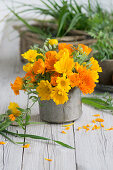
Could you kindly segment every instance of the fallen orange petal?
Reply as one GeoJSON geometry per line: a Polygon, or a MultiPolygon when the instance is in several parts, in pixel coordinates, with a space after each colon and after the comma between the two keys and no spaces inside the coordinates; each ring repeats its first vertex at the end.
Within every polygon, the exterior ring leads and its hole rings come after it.
{"type": "Polygon", "coordinates": [[[25,144],[27,145],[21,146],[24,148],[29,148],[30,144],[25,144]]]}
{"type": "Polygon", "coordinates": [[[105,127],[104,126],[101,122],[101,127],[105,127]]]}
{"type": "Polygon", "coordinates": [[[7,144],[5,142],[1,141],[0,140],[0,144],[7,144]]]}
{"type": "Polygon", "coordinates": [[[96,121],[94,120],[92,120],[92,123],[96,123],[96,121]]]}
{"type": "Polygon", "coordinates": [[[99,114],[97,114],[95,115],[92,116],[98,117],[101,115],[99,114]]]}
{"type": "Polygon", "coordinates": [[[104,120],[100,118],[95,119],[96,122],[104,122],[104,120]]]}
{"type": "Polygon", "coordinates": [[[88,124],[85,126],[90,127],[90,125],[88,124]]]}
{"type": "Polygon", "coordinates": [[[52,161],[52,159],[49,159],[45,158],[45,160],[50,161],[52,161]]]}
{"type": "Polygon", "coordinates": [[[60,133],[67,134],[65,133],[67,132],[63,131],[60,133]]]}
{"type": "Polygon", "coordinates": [[[66,127],[65,130],[69,130],[70,128],[71,127],[66,127]]]}

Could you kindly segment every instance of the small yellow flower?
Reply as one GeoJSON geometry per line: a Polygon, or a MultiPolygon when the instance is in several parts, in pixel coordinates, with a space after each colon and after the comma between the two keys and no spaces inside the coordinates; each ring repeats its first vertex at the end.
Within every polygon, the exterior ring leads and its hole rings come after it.
{"type": "Polygon", "coordinates": [[[51,94],[51,97],[56,104],[56,105],[63,104],[66,102],[67,102],[68,98],[68,94],[63,90],[59,89],[58,87],[54,87],[54,88],[51,94]]]}
{"type": "Polygon", "coordinates": [[[56,81],[57,85],[58,88],[61,89],[66,90],[64,91],[69,92],[70,88],[71,90],[70,84],[70,80],[65,77],[67,76],[63,75],[63,77],[58,77],[56,81]]]}
{"type": "Polygon", "coordinates": [[[38,88],[37,86],[36,90],[38,93],[39,98],[40,96],[40,100],[50,100],[51,98],[52,87],[48,80],[41,80],[39,84],[38,82],[38,88]]]}
{"type": "Polygon", "coordinates": [[[72,69],[73,69],[75,64],[73,58],[70,58],[69,55],[66,55],[63,57],[58,61],[54,64],[55,71],[59,73],[65,73],[66,75],[70,75],[72,73],[72,69]]]}
{"type": "Polygon", "coordinates": [[[33,64],[31,63],[27,63],[27,64],[23,66],[23,70],[26,72],[32,71],[31,70],[33,66],[33,64]]]}
{"type": "Polygon", "coordinates": [[[10,113],[9,118],[11,121],[15,121],[15,117],[12,113],[11,115],[10,113]]]}
{"type": "Polygon", "coordinates": [[[29,148],[30,144],[25,144],[27,145],[21,146],[24,148],[29,148]]]}
{"type": "Polygon", "coordinates": [[[56,39],[51,39],[50,38],[49,43],[51,46],[56,45],[58,45],[58,40],[56,39]]]}
{"type": "Polygon", "coordinates": [[[19,108],[19,105],[18,104],[14,102],[10,102],[9,106],[8,107],[9,111],[10,109],[12,113],[14,116],[18,116],[22,113],[16,108],[19,108]]]}
{"type": "Polygon", "coordinates": [[[5,142],[1,141],[0,140],[0,145],[5,144],[7,144],[5,142]]]}
{"type": "Polygon", "coordinates": [[[28,51],[23,54],[22,53],[22,57],[26,59],[31,62],[34,62],[38,54],[36,50],[33,50],[29,49],[28,51]]]}

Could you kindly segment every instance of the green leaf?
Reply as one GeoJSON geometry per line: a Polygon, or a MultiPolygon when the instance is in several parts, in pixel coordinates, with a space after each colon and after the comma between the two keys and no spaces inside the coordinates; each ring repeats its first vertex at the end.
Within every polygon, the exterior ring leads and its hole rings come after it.
{"type": "Polygon", "coordinates": [[[7,119],[8,120],[3,121],[5,122],[0,123],[0,132],[1,132],[9,126],[10,126],[12,122],[11,121],[7,119]]]}
{"type": "MultiPolygon", "coordinates": [[[[52,139],[40,136],[27,134],[20,134],[12,132],[5,130],[3,132],[7,133],[14,136],[25,137],[31,138],[34,139],[49,140],[50,140],[52,139]]],[[[69,145],[66,144],[60,141],[52,140],[53,141],[56,143],[58,143],[58,144],[67,148],[74,149],[74,148],[69,145]]]]}

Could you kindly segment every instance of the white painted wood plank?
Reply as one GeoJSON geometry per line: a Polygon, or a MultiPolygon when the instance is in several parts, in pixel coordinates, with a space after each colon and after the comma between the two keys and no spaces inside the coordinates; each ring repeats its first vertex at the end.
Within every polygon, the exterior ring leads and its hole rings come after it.
{"type": "Polygon", "coordinates": [[[84,129],[79,131],[76,130],[77,128],[77,127],[89,124],[94,118],[92,115],[96,114],[100,114],[102,119],[103,117],[105,121],[103,124],[105,125],[105,128],[108,128],[112,126],[113,124],[113,116],[108,114],[109,113],[104,113],[93,108],[85,105],[83,105],[83,114],[80,119],[76,121],[75,125],[75,134],[76,152],[77,168],[80,170],[108,170],[106,169],[111,170],[113,169],[113,135],[112,137],[113,131],[104,131],[104,128],[98,130],[85,132],[85,130],[84,129]]]}

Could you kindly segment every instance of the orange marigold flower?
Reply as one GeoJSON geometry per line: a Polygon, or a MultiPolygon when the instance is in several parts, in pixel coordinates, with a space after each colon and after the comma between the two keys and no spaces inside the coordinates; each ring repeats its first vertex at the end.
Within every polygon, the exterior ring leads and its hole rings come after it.
{"type": "Polygon", "coordinates": [[[86,53],[84,54],[89,55],[91,53],[92,49],[87,46],[83,44],[79,44],[78,47],[78,51],[82,52],[80,53],[86,53]]]}
{"type": "Polygon", "coordinates": [[[92,71],[91,70],[86,68],[87,67],[81,67],[78,69],[80,81],[79,86],[80,90],[84,93],[82,94],[89,94],[87,93],[91,94],[93,92],[96,85],[94,80],[94,76],[92,71]]]}
{"type": "Polygon", "coordinates": [[[72,44],[60,43],[59,42],[58,47],[59,51],[64,49],[64,48],[68,49],[70,57],[74,57],[72,56],[71,55],[74,50],[73,48],[74,48],[72,44]]]}
{"type": "Polygon", "coordinates": [[[65,128],[65,130],[69,130],[70,128],[70,126],[69,126],[65,128]]]}
{"type": "Polygon", "coordinates": [[[36,74],[42,74],[40,73],[44,74],[45,69],[45,65],[43,60],[39,58],[34,64],[33,67],[33,72],[36,74]]]}
{"type": "Polygon", "coordinates": [[[10,114],[9,117],[10,120],[13,121],[15,120],[15,116],[12,114],[10,114]]]}
{"type": "Polygon", "coordinates": [[[68,134],[64,131],[61,131],[61,133],[66,134],[68,134]]]}
{"type": "Polygon", "coordinates": [[[99,114],[97,114],[92,116],[96,117],[99,117],[101,115],[99,114]]]}
{"type": "Polygon", "coordinates": [[[7,144],[5,142],[1,141],[0,140],[0,144],[7,144]]]}
{"type": "Polygon", "coordinates": [[[76,73],[72,73],[72,74],[68,76],[69,80],[70,80],[70,84],[72,88],[76,86],[79,86],[80,81],[79,76],[80,75],[76,73]]]}
{"type": "Polygon", "coordinates": [[[19,90],[22,90],[23,84],[23,79],[21,77],[17,77],[15,81],[14,80],[14,84],[11,83],[11,87],[13,90],[14,91],[15,95],[19,95],[19,90]]]}
{"type": "Polygon", "coordinates": [[[35,77],[36,75],[31,72],[33,71],[28,71],[30,72],[27,72],[24,78],[27,80],[31,80],[32,83],[35,82],[35,77]]]}
{"type": "Polygon", "coordinates": [[[45,158],[45,160],[50,161],[52,161],[52,159],[49,159],[45,158]]]}
{"type": "Polygon", "coordinates": [[[54,71],[55,69],[54,70],[54,65],[57,61],[56,57],[57,53],[56,51],[49,51],[47,52],[46,53],[45,66],[48,72],[50,71],[54,71]]]}
{"type": "Polygon", "coordinates": [[[29,148],[30,144],[25,144],[27,145],[21,146],[24,148],[29,148]]]}
{"type": "Polygon", "coordinates": [[[104,120],[100,118],[95,119],[96,122],[104,122],[104,120]]]}

